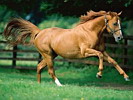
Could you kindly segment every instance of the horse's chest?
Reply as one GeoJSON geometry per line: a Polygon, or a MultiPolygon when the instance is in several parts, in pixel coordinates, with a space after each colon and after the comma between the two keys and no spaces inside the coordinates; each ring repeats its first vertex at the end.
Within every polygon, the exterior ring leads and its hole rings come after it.
{"type": "Polygon", "coordinates": [[[104,51],[105,49],[105,44],[103,40],[102,40],[100,41],[99,41],[95,47],[96,50],[100,51],[104,51]]]}
{"type": "Polygon", "coordinates": [[[88,43],[88,46],[93,49],[100,50],[100,51],[104,49],[104,44],[103,39],[100,39],[96,38],[94,39],[88,43]]]}
{"type": "Polygon", "coordinates": [[[100,41],[96,38],[91,38],[87,43],[87,44],[90,48],[94,48],[98,46],[100,44],[98,42],[100,41]]]}

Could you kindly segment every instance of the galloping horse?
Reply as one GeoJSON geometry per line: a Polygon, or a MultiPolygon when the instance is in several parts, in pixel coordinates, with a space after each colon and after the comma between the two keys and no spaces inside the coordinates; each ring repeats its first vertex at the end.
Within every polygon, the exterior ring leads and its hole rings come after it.
{"type": "Polygon", "coordinates": [[[54,80],[55,82],[58,86],[62,86],[55,74],[53,66],[53,59],[59,55],[65,58],[73,59],[77,59],[84,58],[92,56],[98,56],[99,60],[99,67],[98,69],[99,71],[96,76],[99,77],[103,76],[102,75],[103,65],[103,60],[107,61],[112,64],[113,64],[120,74],[123,75],[125,80],[129,82],[129,77],[121,68],[114,59],[113,59],[106,53],[105,49],[105,45],[103,35],[105,28],[110,33],[112,33],[114,37],[116,42],[117,42],[123,38],[121,30],[120,21],[119,17],[121,13],[101,11],[98,12],[90,11],[85,15],[80,17],[80,23],[75,27],[71,29],[65,29],[59,28],[53,27],[55,28],[49,28],[41,30],[36,26],[30,22],[20,18],[15,18],[10,21],[7,25],[4,31],[4,35],[7,40],[14,45],[21,44],[26,44],[27,37],[30,37],[30,41],[27,43],[32,44],[36,45],[35,46],[43,57],[43,60],[38,64],[37,69],[37,77],[39,84],[41,81],[41,72],[43,68],[48,67],[48,71],[51,76],[54,80]]]}

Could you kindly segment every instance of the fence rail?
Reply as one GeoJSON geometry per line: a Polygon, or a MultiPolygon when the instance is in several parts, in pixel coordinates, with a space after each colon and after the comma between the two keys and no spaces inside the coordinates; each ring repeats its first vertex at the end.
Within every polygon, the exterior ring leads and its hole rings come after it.
{"type": "MultiPolygon", "coordinates": [[[[133,36],[124,36],[124,38],[122,42],[122,44],[116,44],[114,41],[112,44],[113,39],[114,38],[110,35],[105,34],[104,36],[106,41],[105,45],[108,50],[112,50],[114,52],[111,52],[109,51],[110,56],[114,58],[119,61],[120,60],[122,60],[119,64],[121,67],[133,70],[133,65],[132,61],[133,57],[133,36]],[[118,50],[119,49],[121,50],[118,50]]],[[[36,68],[17,66],[16,62],[19,61],[35,61],[40,62],[41,58],[41,55],[35,50],[22,50],[20,49],[16,46],[11,49],[2,48],[0,47],[0,53],[12,53],[12,55],[8,57],[4,56],[0,56],[0,61],[3,60],[8,60],[12,61],[12,64],[9,66],[7,67],[22,69],[36,69],[36,68]],[[34,53],[38,55],[38,57],[34,57],[30,58],[28,57],[24,58],[22,57],[18,57],[18,53],[34,53]]],[[[89,60],[87,59],[82,60],[72,59],[74,60],[66,59],[55,59],[55,61],[62,62],[71,62],[80,63],[89,64],[98,65],[98,62],[96,61],[94,61],[90,59],[89,60]]],[[[1,44],[5,45],[7,44],[6,41],[0,41],[0,45],[1,47],[1,44]]],[[[113,66],[108,63],[104,62],[104,65],[111,66],[113,66]]],[[[0,66],[2,66],[1,64],[0,66]]]]}

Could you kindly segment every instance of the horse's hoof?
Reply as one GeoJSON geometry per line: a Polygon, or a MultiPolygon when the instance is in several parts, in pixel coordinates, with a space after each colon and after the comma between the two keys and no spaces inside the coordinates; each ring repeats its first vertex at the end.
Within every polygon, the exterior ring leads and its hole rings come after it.
{"type": "Polygon", "coordinates": [[[102,78],[102,75],[100,75],[96,74],[97,79],[98,78],[102,78]]]}
{"type": "Polygon", "coordinates": [[[124,77],[125,81],[130,81],[129,77],[125,78],[124,77]]]}

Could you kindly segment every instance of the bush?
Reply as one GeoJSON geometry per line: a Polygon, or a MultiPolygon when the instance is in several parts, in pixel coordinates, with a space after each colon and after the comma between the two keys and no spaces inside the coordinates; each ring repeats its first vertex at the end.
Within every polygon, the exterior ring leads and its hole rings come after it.
{"type": "Polygon", "coordinates": [[[58,14],[54,14],[50,16],[48,16],[47,15],[46,20],[43,21],[38,25],[40,29],[48,28],[53,27],[55,27],[66,28],[66,29],[74,27],[76,24],[77,21],[78,23],[78,18],[66,16],[63,16],[58,14]]]}

